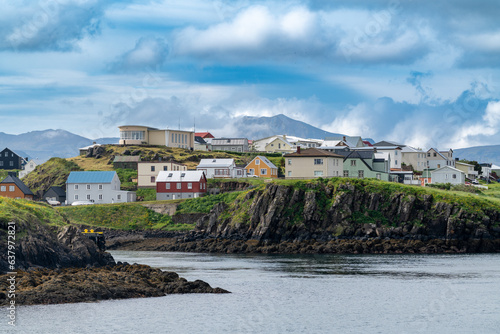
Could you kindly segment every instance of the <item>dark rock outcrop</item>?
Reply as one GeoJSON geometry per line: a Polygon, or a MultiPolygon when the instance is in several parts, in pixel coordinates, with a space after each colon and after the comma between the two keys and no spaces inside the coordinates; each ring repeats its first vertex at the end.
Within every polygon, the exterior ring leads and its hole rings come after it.
{"type": "MultiPolygon", "coordinates": [[[[163,296],[167,294],[180,293],[229,293],[225,290],[220,288],[212,288],[208,283],[198,280],[190,282],[173,272],[166,272],[143,265],[131,265],[118,263],[118,265],[95,268],[72,268],[59,270],[39,269],[28,271],[19,271],[16,276],[16,305],[23,305],[71,303],[82,302],[90,302],[99,300],[163,296]]],[[[9,301],[4,291],[8,290],[8,281],[9,275],[2,275],[0,279],[0,306],[8,305],[9,301]]]]}

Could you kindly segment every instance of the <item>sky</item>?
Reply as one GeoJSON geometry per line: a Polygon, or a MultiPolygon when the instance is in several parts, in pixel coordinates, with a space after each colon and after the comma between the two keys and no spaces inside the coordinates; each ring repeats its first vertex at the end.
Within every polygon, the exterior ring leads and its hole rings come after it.
{"type": "Polygon", "coordinates": [[[282,114],[332,132],[395,141],[416,147],[459,148],[500,143],[500,23],[500,5],[497,0],[486,1],[368,0],[335,1],[317,0],[241,1],[218,0],[122,1],[72,0],[0,1],[0,132],[17,134],[35,130],[62,129],[90,138],[117,137],[119,125],[145,125],[160,128],[180,128],[211,132],[217,136],[237,136],[233,123],[240,116],[270,116],[282,114]]]}

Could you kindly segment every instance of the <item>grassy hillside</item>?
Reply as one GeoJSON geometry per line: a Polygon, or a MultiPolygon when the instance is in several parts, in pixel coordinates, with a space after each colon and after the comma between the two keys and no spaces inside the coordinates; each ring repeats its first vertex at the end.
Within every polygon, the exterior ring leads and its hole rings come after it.
{"type": "Polygon", "coordinates": [[[78,171],[82,170],[78,165],[73,162],[60,158],[52,158],[43,164],[39,165],[30,173],[21,180],[40,198],[51,186],[60,186],[65,188],[65,183],[71,171],[78,171]]]}
{"type": "Polygon", "coordinates": [[[122,204],[111,204],[99,205],[77,206],[60,207],[56,209],[65,219],[74,224],[78,224],[124,230],[144,230],[148,229],[169,230],[189,230],[193,228],[195,224],[174,224],[170,216],[157,213],[137,203],[126,203],[122,204]]]}

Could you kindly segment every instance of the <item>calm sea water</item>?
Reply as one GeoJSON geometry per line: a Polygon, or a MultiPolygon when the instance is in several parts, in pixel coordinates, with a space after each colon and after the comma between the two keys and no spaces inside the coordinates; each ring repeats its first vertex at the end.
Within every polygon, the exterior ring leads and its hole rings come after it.
{"type": "Polygon", "coordinates": [[[369,256],[321,255],[268,255],[219,255],[183,253],[115,251],[111,252],[116,260],[146,264],[166,270],[175,271],[189,280],[202,279],[215,286],[230,290],[233,294],[219,295],[202,294],[170,295],[165,297],[60,305],[18,307],[18,322],[14,330],[7,325],[6,310],[2,309],[0,332],[35,333],[455,333],[500,333],[500,255],[373,255],[369,256]]]}

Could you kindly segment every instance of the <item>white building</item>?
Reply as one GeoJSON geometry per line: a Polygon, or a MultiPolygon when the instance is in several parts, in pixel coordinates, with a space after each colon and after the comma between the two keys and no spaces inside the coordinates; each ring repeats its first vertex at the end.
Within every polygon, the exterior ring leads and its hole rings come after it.
{"type": "Polygon", "coordinates": [[[34,160],[30,160],[24,165],[24,169],[20,171],[19,172],[19,177],[20,179],[24,177],[34,170],[36,168],[37,164],[34,160]]]}
{"type": "Polygon", "coordinates": [[[121,183],[116,172],[114,171],[73,171],[70,174],[66,182],[66,187],[67,197],[66,195],[67,204],[70,205],[74,202],[79,201],[92,202],[98,204],[132,202],[136,200],[136,196],[135,192],[120,190],[121,183]]]}
{"type": "Polygon", "coordinates": [[[431,176],[432,184],[441,183],[449,183],[454,185],[461,184],[465,184],[465,173],[458,169],[453,167],[445,166],[434,170],[430,172],[431,176]]]}
{"type": "Polygon", "coordinates": [[[203,171],[205,174],[207,179],[214,178],[235,178],[246,177],[246,172],[245,168],[237,167],[233,159],[202,159],[197,167],[197,171],[203,171]]]}

